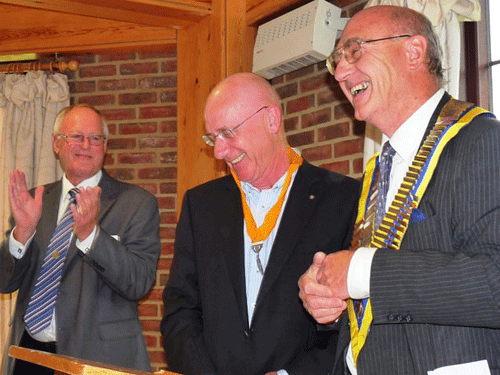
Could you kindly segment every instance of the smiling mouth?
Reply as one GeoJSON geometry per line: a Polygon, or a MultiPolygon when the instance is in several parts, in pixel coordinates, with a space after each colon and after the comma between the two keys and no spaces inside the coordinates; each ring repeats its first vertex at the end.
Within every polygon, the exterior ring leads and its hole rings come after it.
{"type": "Polygon", "coordinates": [[[233,165],[238,163],[244,158],[246,154],[244,153],[243,152],[240,156],[235,159],[231,161],[228,162],[233,165]]]}
{"type": "Polygon", "coordinates": [[[368,82],[364,82],[362,83],[357,85],[351,88],[350,91],[353,97],[360,94],[368,88],[369,84],[368,82]]]}

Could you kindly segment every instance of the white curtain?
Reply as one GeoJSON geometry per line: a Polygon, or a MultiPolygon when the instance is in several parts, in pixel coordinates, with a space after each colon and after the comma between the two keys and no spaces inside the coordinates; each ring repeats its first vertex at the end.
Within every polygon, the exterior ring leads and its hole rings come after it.
{"type": "MultiPolygon", "coordinates": [[[[443,53],[442,60],[444,71],[444,83],[443,87],[455,98],[459,98],[459,87],[461,39],[461,32],[460,21],[480,21],[481,9],[479,0],[369,0],[365,6],[368,7],[378,5],[396,5],[410,8],[423,14],[430,20],[439,39],[443,53]]],[[[364,144],[364,161],[365,165],[371,156],[380,149],[382,135],[380,131],[370,124],[366,124],[366,130],[364,144]]]]}
{"type": "MultiPolygon", "coordinates": [[[[9,176],[13,169],[19,169],[25,173],[27,182],[29,188],[57,180],[62,177],[62,172],[53,152],[51,138],[55,118],[59,110],[69,105],[69,88],[66,75],[55,73],[49,75],[41,71],[37,71],[24,74],[0,74],[0,196],[2,200],[0,207],[0,229],[1,241],[5,240],[5,232],[8,228],[8,221],[10,214],[8,195],[9,176]]],[[[2,356],[5,352],[7,339],[9,332],[9,324],[15,303],[15,295],[0,295],[0,352],[2,356]]],[[[4,363],[3,355],[0,362],[4,363]]]]}

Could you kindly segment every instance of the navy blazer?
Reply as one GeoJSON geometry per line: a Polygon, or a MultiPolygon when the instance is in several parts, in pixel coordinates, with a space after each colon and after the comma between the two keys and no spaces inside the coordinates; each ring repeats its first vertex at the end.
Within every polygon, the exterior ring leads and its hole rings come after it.
{"type": "Polygon", "coordinates": [[[164,291],[165,315],[161,325],[169,370],[186,374],[249,375],[261,375],[269,371],[285,369],[291,374],[327,374],[331,372],[337,332],[319,332],[313,319],[307,314],[298,296],[298,280],[311,264],[315,253],[320,250],[328,253],[348,248],[359,195],[359,181],[304,163],[299,169],[291,188],[261,286],[251,324],[248,320],[245,288],[243,216],[239,189],[231,175],[206,183],[188,191],[185,196],[177,229],[174,258],[169,280],[164,291]]]}

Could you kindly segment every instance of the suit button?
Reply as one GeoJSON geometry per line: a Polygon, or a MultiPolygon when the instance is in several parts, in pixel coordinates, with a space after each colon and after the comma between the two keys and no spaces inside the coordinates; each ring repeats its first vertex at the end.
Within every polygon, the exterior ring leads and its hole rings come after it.
{"type": "Polygon", "coordinates": [[[405,321],[408,322],[412,322],[413,319],[412,316],[408,315],[405,317],[405,321]]]}
{"type": "Polygon", "coordinates": [[[243,331],[244,335],[246,338],[250,338],[251,334],[251,330],[249,329],[250,330],[245,330],[243,331]]]}
{"type": "Polygon", "coordinates": [[[403,320],[403,316],[400,314],[399,313],[396,317],[396,319],[398,322],[402,322],[403,320]]]}
{"type": "Polygon", "coordinates": [[[396,318],[395,317],[393,314],[389,314],[387,317],[387,320],[391,322],[395,321],[396,318]]]}

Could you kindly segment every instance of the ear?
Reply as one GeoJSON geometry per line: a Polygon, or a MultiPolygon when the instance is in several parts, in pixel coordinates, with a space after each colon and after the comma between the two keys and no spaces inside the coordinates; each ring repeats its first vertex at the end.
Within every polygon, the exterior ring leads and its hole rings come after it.
{"type": "Polygon", "coordinates": [[[426,39],[421,35],[415,35],[410,38],[406,43],[406,54],[408,61],[410,69],[414,70],[426,63],[427,55],[426,57],[428,44],[426,39]]]}
{"type": "Polygon", "coordinates": [[[56,155],[58,155],[60,150],[59,144],[58,143],[60,138],[55,134],[53,134],[52,137],[53,149],[56,155]]]}
{"type": "Polygon", "coordinates": [[[266,109],[267,113],[267,120],[269,128],[272,134],[278,134],[282,126],[282,112],[280,108],[276,105],[271,105],[266,109]]]}

